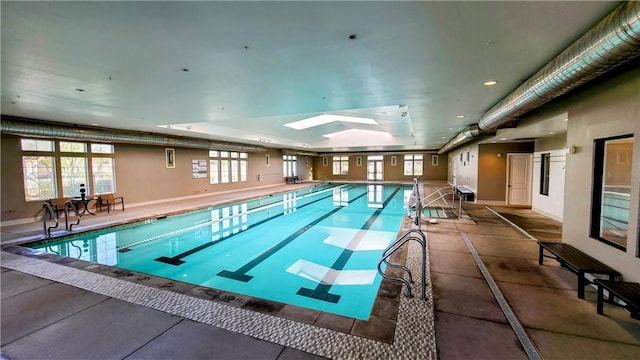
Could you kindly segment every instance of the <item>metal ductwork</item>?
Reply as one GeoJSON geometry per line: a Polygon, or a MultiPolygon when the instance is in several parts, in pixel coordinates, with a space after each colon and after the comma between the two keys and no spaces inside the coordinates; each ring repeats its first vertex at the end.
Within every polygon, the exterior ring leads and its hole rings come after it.
{"type": "Polygon", "coordinates": [[[488,136],[495,135],[496,133],[495,129],[488,131],[481,130],[477,125],[471,125],[466,129],[461,132],[438,151],[439,154],[442,154],[467,142],[471,140],[480,136],[488,136]]]}
{"type": "Polygon", "coordinates": [[[20,121],[3,117],[0,126],[1,133],[26,137],[39,138],[50,138],[66,140],[78,140],[102,143],[119,144],[132,144],[168,147],[191,148],[246,152],[266,152],[265,148],[246,145],[211,141],[203,139],[175,137],[140,132],[103,129],[84,128],[76,126],[67,126],[58,124],[20,121]]]}
{"type": "MultiPolygon", "coordinates": [[[[494,130],[505,123],[516,120],[520,116],[528,112],[625,63],[640,55],[640,1],[630,1],[622,4],[594,27],[555,58],[510,94],[482,115],[478,122],[478,127],[485,131],[494,130]]],[[[461,133],[444,146],[438,153],[443,153],[473,139],[464,136],[465,141],[460,143],[461,133]]]]}

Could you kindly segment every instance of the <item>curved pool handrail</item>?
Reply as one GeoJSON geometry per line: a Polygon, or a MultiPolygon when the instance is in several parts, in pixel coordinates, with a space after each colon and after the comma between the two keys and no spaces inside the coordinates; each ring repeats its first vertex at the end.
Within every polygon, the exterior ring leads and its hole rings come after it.
{"type": "Polygon", "coordinates": [[[411,229],[406,233],[391,244],[384,250],[381,258],[378,263],[378,271],[383,278],[401,282],[406,286],[406,297],[413,297],[411,289],[411,283],[413,283],[413,277],[409,268],[405,266],[397,264],[393,264],[388,261],[388,258],[396,251],[411,240],[417,241],[421,245],[422,251],[422,263],[421,286],[422,298],[426,301],[426,235],[419,229],[411,229]],[[382,262],[395,268],[400,268],[408,273],[409,277],[409,281],[403,277],[388,275],[381,268],[382,262]]]}

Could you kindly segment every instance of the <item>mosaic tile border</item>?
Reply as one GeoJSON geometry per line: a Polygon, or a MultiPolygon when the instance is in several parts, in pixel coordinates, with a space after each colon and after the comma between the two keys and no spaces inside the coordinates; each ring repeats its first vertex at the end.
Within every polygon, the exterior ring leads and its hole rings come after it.
{"type": "MultiPolygon", "coordinates": [[[[329,358],[340,359],[369,359],[373,358],[404,359],[437,359],[434,322],[434,308],[428,256],[425,266],[427,274],[426,302],[418,296],[411,298],[401,296],[398,311],[398,316],[393,345],[288,319],[260,313],[182,294],[160,289],[70,267],[9,253],[2,251],[2,266],[83,289],[221,328],[329,358]]],[[[419,274],[421,263],[421,249],[417,243],[410,243],[408,250],[406,266],[415,274],[419,274]]],[[[412,291],[419,295],[419,284],[414,284],[412,291]]]]}

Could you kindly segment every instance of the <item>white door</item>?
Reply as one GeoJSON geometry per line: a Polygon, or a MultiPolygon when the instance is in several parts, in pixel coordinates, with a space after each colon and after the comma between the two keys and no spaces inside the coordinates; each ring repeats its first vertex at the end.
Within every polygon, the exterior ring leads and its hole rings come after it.
{"type": "Polygon", "coordinates": [[[381,160],[369,160],[368,163],[367,179],[370,180],[383,180],[383,161],[381,160]]]}
{"type": "Polygon", "coordinates": [[[512,205],[531,205],[531,184],[532,162],[532,154],[508,154],[507,173],[507,204],[512,205]]]}

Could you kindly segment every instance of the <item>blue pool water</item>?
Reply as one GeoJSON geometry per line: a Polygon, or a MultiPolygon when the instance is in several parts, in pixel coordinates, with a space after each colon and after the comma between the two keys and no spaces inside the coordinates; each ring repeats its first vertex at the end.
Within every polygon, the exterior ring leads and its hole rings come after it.
{"type": "Polygon", "coordinates": [[[31,246],[45,251],[162,277],[337,314],[360,319],[368,319],[382,278],[377,272],[377,264],[383,250],[395,239],[404,215],[404,202],[411,188],[403,185],[334,184],[314,187],[299,191],[282,194],[139,223],[31,246]]]}

